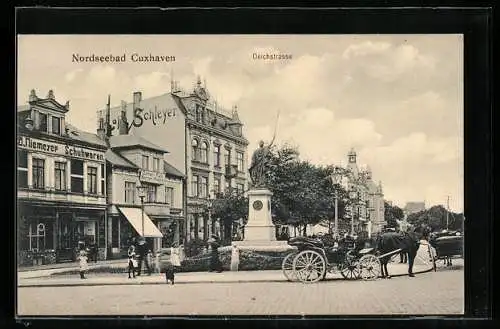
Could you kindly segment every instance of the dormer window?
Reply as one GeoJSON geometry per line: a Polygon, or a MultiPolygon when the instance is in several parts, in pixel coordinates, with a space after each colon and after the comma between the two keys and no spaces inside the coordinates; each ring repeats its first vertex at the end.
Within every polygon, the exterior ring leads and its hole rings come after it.
{"type": "Polygon", "coordinates": [[[48,125],[47,124],[47,114],[41,113],[39,113],[39,130],[45,132],[47,132],[48,125]]]}
{"type": "Polygon", "coordinates": [[[54,117],[53,115],[52,120],[52,133],[55,134],[60,135],[61,131],[61,119],[58,117],[54,117]]]}

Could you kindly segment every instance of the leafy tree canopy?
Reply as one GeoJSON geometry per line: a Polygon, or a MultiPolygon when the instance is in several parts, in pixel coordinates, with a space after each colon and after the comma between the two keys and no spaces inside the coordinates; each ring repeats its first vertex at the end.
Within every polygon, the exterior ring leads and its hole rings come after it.
{"type": "Polygon", "coordinates": [[[401,220],[405,217],[404,216],[403,210],[399,207],[395,205],[390,205],[389,203],[385,202],[385,214],[384,214],[386,222],[388,227],[396,228],[397,226],[397,220],[401,220]]]}
{"type": "Polygon", "coordinates": [[[425,225],[428,226],[434,231],[442,230],[447,228],[447,213],[448,215],[448,230],[462,230],[463,227],[464,217],[462,213],[457,213],[449,212],[446,208],[441,205],[438,205],[417,213],[411,214],[408,217],[408,221],[414,225],[417,226],[425,225]]]}

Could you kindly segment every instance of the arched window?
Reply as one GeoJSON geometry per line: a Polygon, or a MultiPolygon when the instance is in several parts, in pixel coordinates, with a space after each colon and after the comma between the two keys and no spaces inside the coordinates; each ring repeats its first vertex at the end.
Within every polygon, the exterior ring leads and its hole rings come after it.
{"type": "Polygon", "coordinates": [[[197,140],[195,139],[193,139],[192,142],[192,160],[198,160],[199,154],[198,155],[199,144],[197,140]]]}
{"type": "Polygon", "coordinates": [[[201,147],[201,156],[200,161],[204,163],[208,163],[208,144],[206,142],[202,142],[201,147]]]}

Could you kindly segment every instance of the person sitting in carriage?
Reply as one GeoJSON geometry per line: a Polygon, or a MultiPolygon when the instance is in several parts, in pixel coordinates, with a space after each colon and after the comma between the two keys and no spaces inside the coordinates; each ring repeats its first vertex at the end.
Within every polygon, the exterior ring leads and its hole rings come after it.
{"type": "Polygon", "coordinates": [[[346,233],[341,241],[340,245],[347,249],[353,249],[355,245],[355,241],[354,237],[346,233]]]}

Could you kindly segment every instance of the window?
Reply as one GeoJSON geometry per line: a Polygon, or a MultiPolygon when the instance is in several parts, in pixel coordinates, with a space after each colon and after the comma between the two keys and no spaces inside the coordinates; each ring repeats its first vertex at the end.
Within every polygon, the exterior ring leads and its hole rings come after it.
{"type": "Polygon", "coordinates": [[[125,182],[125,203],[134,204],[135,204],[135,198],[136,186],[135,182],[125,182]]]}
{"type": "Polygon", "coordinates": [[[55,190],[60,191],[65,191],[67,187],[66,180],[66,162],[55,162],[55,190]]]}
{"type": "Polygon", "coordinates": [[[18,173],[17,179],[18,187],[28,187],[28,155],[27,151],[23,150],[19,150],[17,153],[17,157],[18,161],[17,166],[17,175],[18,173]]]}
{"type": "Polygon", "coordinates": [[[196,121],[199,122],[200,122],[201,118],[201,107],[197,106],[196,107],[196,121]]]}
{"type": "Polygon", "coordinates": [[[196,139],[193,139],[192,144],[192,160],[198,160],[198,142],[196,139]]]}
{"type": "Polygon", "coordinates": [[[41,113],[39,113],[39,129],[40,131],[47,132],[47,114],[41,113]]]}
{"type": "Polygon", "coordinates": [[[142,169],[149,170],[149,157],[145,155],[143,155],[142,158],[142,169]]]}
{"type": "Polygon", "coordinates": [[[43,159],[39,159],[33,158],[32,169],[33,187],[37,189],[44,189],[45,185],[44,184],[44,173],[45,165],[44,167],[45,162],[43,159]]]}
{"type": "Polygon", "coordinates": [[[153,158],[153,171],[157,172],[160,171],[160,159],[158,158],[153,158]]]}
{"type": "Polygon", "coordinates": [[[156,202],[157,188],[157,186],[156,185],[148,184],[147,187],[146,202],[148,202],[152,203],[156,202]]]}
{"type": "Polygon", "coordinates": [[[224,158],[225,166],[229,166],[231,163],[230,164],[231,156],[231,150],[229,149],[225,149],[225,153],[224,158]]]}
{"type": "Polygon", "coordinates": [[[208,178],[203,176],[201,176],[200,179],[200,193],[199,197],[202,198],[206,198],[208,195],[208,178]]]}
{"type": "Polygon", "coordinates": [[[238,182],[236,187],[237,189],[237,193],[239,194],[243,194],[244,192],[244,184],[239,183],[238,182]]]}
{"type": "Polygon", "coordinates": [[[88,167],[87,170],[87,192],[91,194],[97,194],[97,168],[95,167],[88,167]]]}
{"type": "Polygon", "coordinates": [[[71,160],[71,190],[72,192],[83,193],[83,161],[81,160],[71,160]]]}
{"type": "Polygon", "coordinates": [[[47,246],[46,239],[47,232],[45,223],[30,223],[29,226],[29,231],[28,235],[29,241],[29,249],[32,250],[44,250],[48,247],[53,247],[51,246],[47,246]]]}
{"type": "Polygon", "coordinates": [[[105,181],[106,177],[105,172],[105,165],[103,164],[100,165],[101,169],[101,194],[104,195],[105,195],[106,190],[105,189],[105,181]]]}
{"type": "Polygon", "coordinates": [[[171,187],[165,187],[165,203],[170,204],[172,207],[174,203],[174,189],[171,187]]]}
{"type": "Polygon", "coordinates": [[[221,161],[220,155],[221,157],[220,150],[220,145],[216,145],[214,148],[214,166],[216,167],[220,167],[221,165],[220,161],[221,161]]]}
{"type": "Polygon", "coordinates": [[[61,121],[59,117],[54,117],[53,115],[52,120],[52,133],[55,134],[60,135],[61,127],[60,128],[61,122],[61,121]]]}
{"type": "Polygon", "coordinates": [[[197,197],[198,195],[198,177],[197,175],[193,175],[192,177],[191,188],[191,192],[192,196],[197,197]]]}
{"type": "Polygon", "coordinates": [[[202,142],[201,147],[201,156],[200,161],[203,163],[208,163],[208,146],[206,142],[202,142]]]}
{"type": "Polygon", "coordinates": [[[219,194],[221,192],[220,188],[221,181],[220,177],[214,177],[214,193],[219,194]]]}
{"type": "Polygon", "coordinates": [[[244,172],[244,163],[243,159],[244,155],[242,152],[238,152],[236,153],[237,157],[237,164],[238,172],[244,172]]]}

